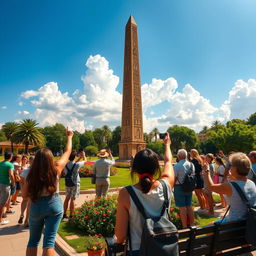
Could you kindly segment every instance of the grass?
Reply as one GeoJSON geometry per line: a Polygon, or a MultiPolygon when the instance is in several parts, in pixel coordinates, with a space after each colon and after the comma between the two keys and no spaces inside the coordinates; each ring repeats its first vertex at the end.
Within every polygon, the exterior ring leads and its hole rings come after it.
{"type": "MultiPolygon", "coordinates": [[[[130,170],[127,168],[117,168],[118,170],[116,175],[110,177],[110,186],[111,188],[116,187],[121,187],[129,185],[134,183],[131,178],[130,174],[130,170]]],[[[95,188],[95,185],[91,184],[91,178],[81,178],[80,189],[83,190],[95,188]]],[[[63,191],[65,190],[65,180],[66,179],[62,178],[60,180],[60,190],[63,191]]]]}
{"type": "Polygon", "coordinates": [[[72,226],[67,222],[61,222],[59,227],[58,234],[72,247],[79,253],[82,253],[86,251],[86,236],[78,229],[77,229],[73,226],[72,226]],[[68,240],[67,241],[66,236],[70,236],[71,235],[76,235],[80,236],[80,237],[76,239],[68,240]]]}

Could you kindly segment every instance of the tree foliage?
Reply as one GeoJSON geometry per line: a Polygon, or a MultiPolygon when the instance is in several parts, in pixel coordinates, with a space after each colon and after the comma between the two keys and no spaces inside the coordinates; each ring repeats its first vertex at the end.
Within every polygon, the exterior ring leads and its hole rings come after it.
{"type": "Polygon", "coordinates": [[[29,145],[39,146],[39,147],[44,145],[45,144],[45,140],[44,136],[41,132],[39,126],[38,128],[38,124],[35,120],[29,119],[24,119],[18,126],[16,130],[13,135],[13,141],[17,143],[21,143],[24,144],[25,148],[25,153],[28,153],[28,149],[29,145]]]}
{"type": "Polygon", "coordinates": [[[195,148],[198,146],[198,137],[195,132],[195,131],[187,127],[175,125],[168,129],[172,143],[172,148],[174,153],[178,153],[177,152],[180,148],[184,148],[188,150],[195,148]]]}

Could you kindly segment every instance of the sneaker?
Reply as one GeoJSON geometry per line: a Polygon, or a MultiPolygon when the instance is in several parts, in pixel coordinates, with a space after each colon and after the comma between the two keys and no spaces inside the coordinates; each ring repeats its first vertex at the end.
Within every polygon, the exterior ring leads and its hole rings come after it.
{"type": "Polygon", "coordinates": [[[0,225],[5,225],[9,223],[11,221],[7,220],[2,220],[0,223],[0,225]]]}
{"type": "Polygon", "coordinates": [[[23,222],[23,220],[24,216],[20,216],[19,221],[18,219],[18,224],[22,224],[23,222]]]}
{"type": "Polygon", "coordinates": [[[14,214],[16,212],[14,211],[10,210],[5,212],[8,214],[14,214]]]}
{"type": "Polygon", "coordinates": [[[69,217],[65,214],[63,214],[63,218],[62,219],[68,218],[69,217]]]}

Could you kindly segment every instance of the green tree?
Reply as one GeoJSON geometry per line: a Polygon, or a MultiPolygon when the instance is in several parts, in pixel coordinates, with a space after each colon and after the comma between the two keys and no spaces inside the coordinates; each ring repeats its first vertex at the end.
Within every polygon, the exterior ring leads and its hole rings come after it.
{"type": "Polygon", "coordinates": [[[107,143],[105,141],[104,135],[105,137],[105,135],[102,129],[101,128],[97,128],[93,131],[93,135],[95,140],[97,144],[99,149],[103,149],[103,148],[107,147],[107,143]]]}
{"type": "Polygon", "coordinates": [[[53,126],[48,126],[43,129],[43,133],[46,139],[46,147],[50,149],[53,153],[54,154],[61,153],[64,149],[64,148],[66,141],[66,129],[62,124],[58,123],[57,123],[53,126]]]}
{"type": "Polygon", "coordinates": [[[36,121],[31,119],[24,119],[18,126],[17,130],[14,132],[13,137],[13,138],[15,142],[24,144],[25,148],[25,152],[27,155],[28,151],[28,146],[30,145],[39,146],[43,146],[45,142],[45,138],[43,134],[41,132],[36,121]]]}
{"type": "Polygon", "coordinates": [[[103,135],[103,143],[107,144],[107,146],[112,137],[112,132],[108,126],[106,125],[105,125],[101,128],[103,135]]]}
{"type": "Polygon", "coordinates": [[[174,153],[178,153],[176,152],[181,148],[185,148],[188,150],[192,148],[196,148],[198,145],[198,138],[194,130],[184,126],[180,126],[174,125],[168,129],[172,143],[172,148],[174,153]]]}
{"type": "Polygon", "coordinates": [[[227,128],[228,127],[233,124],[236,123],[246,124],[246,121],[241,119],[233,119],[229,121],[226,123],[227,128]]]}
{"type": "Polygon", "coordinates": [[[112,134],[112,138],[109,143],[110,149],[112,150],[112,154],[116,156],[119,154],[119,146],[118,144],[121,140],[121,126],[117,126],[113,131],[112,134]]]}
{"type": "Polygon", "coordinates": [[[80,145],[80,133],[76,131],[75,130],[72,138],[72,147],[73,149],[78,151],[79,150],[81,146],[80,145]]]}
{"type": "Polygon", "coordinates": [[[159,132],[160,131],[156,128],[154,128],[151,132],[152,136],[153,134],[154,140],[156,143],[158,138],[159,132]]]}
{"type": "Polygon", "coordinates": [[[93,133],[92,131],[85,131],[84,133],[80,135],[80,144],[81,148],[85,149],[84,148],[91,145],[92,146],[97,146],[97,144],[94,138],[93,133]]]}
{"type": "Polygon", "coordinates": [[[98,152],[98,148],[95,146],[90,145],[90,146],[85,147],[85,151],[86,155],[91,156],[96,156],[98,152]]]}
{"type": "Polygon", "coordinates": [[[1,130],[0,131],[0,141],[6,141],[7,139],[4,132],[1,130]]]}
{"type": "Polygon", "coordinates": [[[248,119],[247,123],[250,125],[256,125],[256,111],[255,113],[251,114],[249,118],[248,119]]]}
{"type": "Polygon", "coordinates": [[[159,155],[164,154],[164,146],[163,142],[159,141],[155,142],[151,142],[147,144],[147,148],[151,149],[152,150],[159,155]]]}
{"type": "Polygon", "coordinates": [[[4,133],[6,137],[11,143],[11,151],[14,152],[13,145],[14,141],[13,136],[17,129],[19,124],[15,122],[9,122],[5,123],[2,127],[2,130],[4,133]]]}

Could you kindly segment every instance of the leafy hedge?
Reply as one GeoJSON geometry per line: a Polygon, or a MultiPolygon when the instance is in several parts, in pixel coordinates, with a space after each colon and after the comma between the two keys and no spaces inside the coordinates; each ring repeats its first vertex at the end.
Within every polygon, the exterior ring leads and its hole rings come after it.
{"type": "Polygon", "coordinates": [[[85,235],[89,235],[100,234],[105,237],[109,237],[113,236],[114,232],[116,214],[116,210],[117,204],[116,196],[104,198],[104,197],[86,202],[79,208],[75,210],[74,217],[70,220],[71,224],[75,225],[79,229],[85,233],[85,235]]]}

